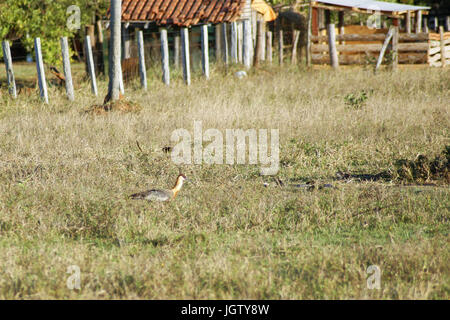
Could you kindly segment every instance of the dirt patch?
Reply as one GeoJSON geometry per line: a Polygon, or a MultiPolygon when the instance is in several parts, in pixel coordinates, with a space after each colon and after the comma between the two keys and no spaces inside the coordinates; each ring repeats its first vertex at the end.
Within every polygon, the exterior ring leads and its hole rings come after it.
{"type": "Polygon", "coordinates": [[[115,102],[111,102],[104,104],[102,104],[94,105],[88,108],[85,112],[90,114],[99,115],[104,115],[110,112],[116,111],[121,113],[138,112],[142,110],[141,106],[133,102],[125,100],[126,99],[122,99],[115,102]]]}

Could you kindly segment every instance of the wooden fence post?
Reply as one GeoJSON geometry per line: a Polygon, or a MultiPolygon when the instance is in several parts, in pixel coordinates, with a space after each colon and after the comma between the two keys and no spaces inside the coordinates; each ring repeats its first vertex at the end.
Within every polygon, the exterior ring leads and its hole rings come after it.
{"type": "Polygon", "coordinates": [[[183,76],[184,80],[187,85],[190,85],[191,80],[190,77],[190,66],[189,45],[189,35],[188,28],[184,26],[181,30],[181,38],[182,52],[183,72],[183,76]]]}
{"type": "Polygon", "coordinates": [[[38,82],[40,91],[40,96],[44,101],[44,102],[48,104],[48,97],[47,86],[45,77],[44,66],[42,57],[41,46],[40,38],[35,38],[34,44],[35,50],[36,62],[38,78],[38,82]]]}
{"type": "Polygon", "coordinates": [[[425,33],[429,33],[428,20],[428,18],[424,17],[423,20],[423,30],[425,33]]]}
{"type": "Polygon", "coordinates": [[[145,61],[144,48],[143,31],[138,31],[138,46],[139,66],[139,71],[140,75],[141,85],[144,90],[147,90],[147,81],[146,70],[145,61]]]}
{"type": "Polygon", "coordinates": [[[227,27],[227,23],[222,23],[221,28],[222,46],[222,57],[225,64],[228,65],[228,46],[227,27]]]}
{"type": "Polygon", "coordinates": [[[336,46],[335,25],[331,23],[327,25],[328,40],[329,48],[330,62],[331,66],[335,69],[339,69],[339,64],[336,46]]]}
{"type": "Polygon", "coordinates": [[[130,58],[131,54],[130,47],[131,49],[130,42],[130,37],[129,33],[128,24],[126,23],[122,25],[122,59],[126,59],[130,58]]]}
{"type": "Polygon", "coordinates": [[[222,45],[221,34],[222,36],[221,29],[221,25],[219,24],[218,23],[215,27],[215,59],[216,63],[219,62],[220,59],[222,55],[222,45]]]}
{"type": "Polygon", "coordinates": [[[232,63],[237,63],[238,61],[238,33],[237,22],[232,22],[231,25],[231,55],[230,53],[232,63]]]}
{"type": "Polygon", "coordinates": [[[392,60],[392,69],[395,70],[397,69],[398,65],[398,52],[399,34],[399,28],[398,26],[394,26],[393,40],[392,45],[392,51],[393,55],[392,60]]]}
{"type": "Polygon", "coordinates": [[[260,33],[261,31],[261,47],[262,45],[261,52],[261,61],[265,61],[266,51],[266,43],[265,39],[266,31],[266,23],[262,15],[258,14],[259,20],[257,21],[259,21],[261,25],[260,29],[261,27],[260,33]]]}
{"type": "Polygon", "coordinates": [[[238,55],[238,62],[241,63],[243,62],[243,23],[240,21],[239,21],[237,26],[238,36],[238,45],[237,49],[238,55]]]}
{"type": "Polygon", "coordinates": [[[308,14],[307,33],[306,54],[306,64],[308,67],[311,66],[311,45],[312,25],[312,11],[313,9],[310,2],[310,4],[308,10],[308,14]]]}
{"type": "Polygon", "coordinates": [[[249,19],[243,21],[243,61],[246,68],[248,69],[252,66],[251,65],[252,35],[251,32],[251,23],[249,19]]]}
{"type": "Polygon", "coordinates": [[[66,93],[69,100],[72,101],[74,100],[74,91],[72,79],[70,62],[67,37],[61,37],[60,40],[61,49],[63,64],[63,68],[65,79],[65,81],[66,93]]]}
{"type": "Polygon", "coordinates": [[[416,13],[416,17],[415,32],[417,34],[422,32],[422,10],[418,10],[416,13]]]}
{"type": "Polygon", "coordinates": [[[98,36],[98,38],[96,42],[96,69],[99,74],[105,75],[105,71],[104,46],[104,40],[102,24],[100,20],[97,20],[96,24],[98,36]]]}
{"type": "MultiPolygon", "coordinates": [[[[345,30],[344,23],[344,11],[339,11],[338,14],[338,24],[339,34],[342,35],[343,35],[345,30]]],[[[342,44],[345,42],[341,42],[342,44]]]]}
{"type": "Polygon", "coordinates": [[[13,69],[12,60],[10,50],[10,46],[8,40],[6,40],[2,42],[3,54],[5,64],[7,79],[8,89],[9,93],[14,99],[17,98],[16,84],[13,69]]]}
{"type": "Polygon", "coordinates": [[[123,95],[125,93],[124,90],[124,85],[123,78],[122,67],[120,63],[119,65],[119,89],[121,94],[123,95]]]}
{"type": "Polygon", "coordinates": [[[444,68],[445,68],[446,64],[446,51],[444,33],[444,27],[442,26],[439,27],[440,38],[440,42],[441,60],[441,67],[444,68]]]}
{"type": "Polygon", "coordinates": [[[205,24],[201,26],[201,40],[202,60],[202,66],[203,74],[205,75],[206,79],[209,79],[209,58],[208,37],[208,26],[205,24]]]}
{"type": "Polygon", "coordinates": [[[272,47],[272,43],[273,35],[271,31],[267,31],[266,34],[266,49],[267,61],[271,64],[272,64],[273,56],[272,47]]]}
{"type": "Polygon", "coordinates": [[[294,37],[293,43],[291,59],[291,64],[296,64],[297,62],[297,50],[300,33],[300,31],[298,30],[294,30],[293,35],[293,39],[294,37]]]}
{"type": "Polygon", "coordinates": [[[161,28],[160,32],[161,50],[162,67],[163,77],[163,82],[167,85],[171,84],[170,83],[170,79],[169,60],[169,53],[168,46],[167,29],[165,28],[161,28]]]}
{"type": "Polygon", "coordinates": [[[90,76],[91,82],[91,88],[94,95],[97,96],[98,92],[97,89],[95,72],[93,59],[91,43],[89,34],[85,38],[86,60],[88,67],[88,71],[90,76]]]}
{"type": "Polygon", "coordinates": [[[405,15],[405,20],[406,18],[405,25],[406,33],[410,34],[411,32],[411,11],[409,10],[408,9],[405,15]]]}
{"type": "Polygon", "coordinates": [[[394,32],[394,28],[391,26],[387,34],[382,47],[380,51],[380,55],[379,55],[375,69],[376,71],[380,66],[381,64],[386,50],[388,46],[389,42],[392,37],[394,32]]]}
{"type": "Polygon", "coordinates": [[[178,34],[174,35],[174,66],[177,70],[179,68],[180,62],[180,36],[181,35],[178,34]]]}
{"type": "Polygon", "coordinates": [[[283,32],[280,21],[278,24],[278,51],[279,65],[281,66],[283,63],[283,45],[284,47],[283,40],[283,32]]]}
{"type": "Polygon", "coordinates": [[[258,67],[259,64],[263,59],[264,54],[263,50],[264,40],[265,42],[263,31],[264,24],[263,26],[263,21],[257,21],[257,28],[256,41],[256,45],[254,59],[254,65],[258,67]]]}

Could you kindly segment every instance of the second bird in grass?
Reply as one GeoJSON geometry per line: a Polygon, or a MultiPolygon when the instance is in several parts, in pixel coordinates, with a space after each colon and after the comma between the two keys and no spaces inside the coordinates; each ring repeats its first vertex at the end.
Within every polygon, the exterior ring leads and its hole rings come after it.
{"type": "Polygon", "coordinates": [[[133,199],[138,199],[150,201],[168,201],[176,197],[177,194],[180,190],[182,186],[184,181],[188,179],[186,177],[184,174],[180,174],[177,178],[175,186],[171,190],[163,189],[153,189],[133,194],[130,197],[133,199]]]}

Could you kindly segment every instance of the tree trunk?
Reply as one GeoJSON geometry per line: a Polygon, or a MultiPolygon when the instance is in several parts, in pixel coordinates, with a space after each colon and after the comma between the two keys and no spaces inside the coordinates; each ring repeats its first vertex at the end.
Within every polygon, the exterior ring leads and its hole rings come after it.
{"type": "Polygon", "coordinates": [[[96,57],[96,72],[99,74],[105,75],[104,55],[103,48],[103,44],[104,40],[102,27],[100,18],[98,17],[97,16],[96,27],[98,28],[96,28],[98,35],[96,43],[95,55],[96,57]]]}
{"type": "Polygon", "coordinates": [[[109,54],[109,77],[108,94],[105,99],[105,103],[109,101],[117,101],[119,98],[120,69],[121,47],[121,0],[111,0],[111,6],[110,31],[111,29],[110,46],[111,50],[109,54]]]}

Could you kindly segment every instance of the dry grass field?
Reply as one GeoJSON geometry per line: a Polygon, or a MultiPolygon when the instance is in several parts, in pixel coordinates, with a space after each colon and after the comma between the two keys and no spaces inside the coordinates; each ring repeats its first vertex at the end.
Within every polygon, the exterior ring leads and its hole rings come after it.
{"type": "MultiPolygon", "coordinates": [[[[287,66],[252,70],[247,78],[239,80],[232,73],[238,69],[212,70],[212,78],[207,82],[195,71],[190,88],[183,85],[179,73],[174,73],[170,87],[161,84],[159,70],[149,71],[149,91],[139,90],[138,81],[126,87],[126,98],[142,108],[127,112],[114,111],[98,114],[85,112],[93,105],[101,103],[106,93],[106,81],[99,81],[99,97],[93,97],[88,82],[76,81],[76,102],[67,102],[64,89],[49,88],[49,105],[42,104],[35,93],[11,101],[4,86],[0,98],[0,299],[390,299],[450,299],[449,207],[450,199],[448,164],[442,176],[404,177],[398,172],[398,159],[414,160],[421,154],[432,160],[450,145],[450,69],[410,68],[376,74],[363,68],[345,68],[336,72],[321,67],[311,71],[287,66]],[[286,184],[280,187],[273,177],[259,175],[260,165],[176,165],[162,148],[171,145],[170,136],[175,129],[184,128],[192,133],[195,120],[202,121],[203,129],[280,129],[280,170],[276,176],[286,184]],[[190,179],[173,202],[150,203],[128,199],[130,194],[152,187],[171,187],[180,171],[190,179]],[[368,289],[366,268],[376,264],[381,270],[381,289],[368,289]],[[82,289],[67,289],[68,269],[72,264],[80,267],[82,289]],[[316,185],[332,184],[334,188],[293,188],[286,185],[312,182],[316,185]]],[[[18,79],[27,74],[18,67],[18,79]]]]}

